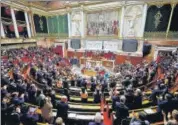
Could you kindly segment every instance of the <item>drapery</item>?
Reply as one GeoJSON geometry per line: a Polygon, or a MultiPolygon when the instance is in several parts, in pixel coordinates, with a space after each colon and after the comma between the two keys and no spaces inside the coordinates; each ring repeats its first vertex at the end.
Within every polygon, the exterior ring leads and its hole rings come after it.
{"type": "Polygon", "coordinates": [[[147,11],[147,15],[145,29],[146,32],[158,32],[156,31],[163,32],[167,30],[167,28],[168,24],[171,10],[171,5],[169,4],[165,4],[167,5],[159,6],[153,5],[149,7],[147,11]]]}
{"type": "Polygon", "coordinates": [[[42,16],[35,14],[33,16],[34,19],[35,29],[37,33],[48,33],[47,22],[47,20],[45,16],[42,16]]]}
{"type": "Polygon", "coordinates": [[[62,57],[63,57],[63,47],[61,45],[57,45],[54,49],[54,52],[62,57]]]}
{"type": "Polygon", "coordinates": [[[171,23],[170,27],[170,31],[178,31],[178,4],[177,4],[174,9],[171,23]]]}
{"type": "Polygon", "coordinates": [[[59,15],[57,16],[49,16],[48,19],[48,29],[50,34],[55,34],[60,36],[61,35],[66,34],[67,36],[68,32],[68,20],[67,15],[59,15]]]}

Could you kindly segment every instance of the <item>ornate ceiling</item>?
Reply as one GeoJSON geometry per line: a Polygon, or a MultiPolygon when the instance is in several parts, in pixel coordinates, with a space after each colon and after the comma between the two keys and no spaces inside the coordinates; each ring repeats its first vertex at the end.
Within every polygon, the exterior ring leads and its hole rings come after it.
{"type": "Polygon", "coordinates": [[[76,7],[82,5],[90,5],[100,3],[104,3],[100,1],[101,2],[97,1],[30,1],[28,2],[24,0],[20,0],[15,2],[18,3],[28,6],[35,7],[39,9],[50,11],[50,10],[54,10],[61,9],[69,7],[76,7]]]}

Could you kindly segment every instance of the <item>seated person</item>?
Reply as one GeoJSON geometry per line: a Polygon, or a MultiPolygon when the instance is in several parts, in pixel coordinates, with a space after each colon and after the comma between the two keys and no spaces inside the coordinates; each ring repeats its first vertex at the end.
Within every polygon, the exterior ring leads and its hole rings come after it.
{"type": "Polygon", "coordinates": [[[55,120],[55,124],[53,125],[66,125],[63,123],[63,119],[60,117],[59,117],[55,120]]]}
{"type": "Polygon", "coordinates": [[[141,112],[138,114],[138,119],[135,113],[133,111],[132,115],[133,113],[133,117],[130,122],[130,125],[150,125],[149,121],[147,120],[146,119],[146,114],[141,112]]]}
{"type": "Polygon", "coordinates": [[[102,117],[101,113],[97,112],[94,119],[94,122],[89,122],[89,124],[87,125],[104,125],[102,121],[102,117]]]}
{"type": "Polygon", "coordinates": [[[81,101],[85,103],[87,102],[88,98],[88,94],[85,88],[82,88],[80,93],[81,101]]]}
{"type": "Polygon", "coordinates": [[[172,115],[172,119],[170,118],[169,117],[167,121],[166,114],[163,110],[162,112],[164,120],[164,125],[178,125],[178,111],[177,110],[173,110],[172,115]]]}

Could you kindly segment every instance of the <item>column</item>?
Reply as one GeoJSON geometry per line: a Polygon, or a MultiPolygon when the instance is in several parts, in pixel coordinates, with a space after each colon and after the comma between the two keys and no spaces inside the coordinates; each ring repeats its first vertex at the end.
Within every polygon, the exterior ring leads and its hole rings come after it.
{"type": "Polygon", "coordinates": [[[71,39],[68,39],[68,49],[71,50],[72,49],[71,46],[71,39]]]}
{"type": "Polygon", "coordinates": [[[30,39],[31,37],[31,32],[30,28],[28,15],[26,11],[24,13],[25,17],[27,30],[28,36],[30,39]]]}
{"type": "Polygon", "coordinates": [[[9,9],[11,10],[11,14],[13,22],[15,32],[16,38],[19,38],[19,34],[17,26],[16,17],[15,16],[14,9],[13,8],[9,9]]]}
{"type": "Polygon", "coordinates": [[[166,39],[168,36],[168,31],[169,33],[171,23],[174,10],[175,6],[175,4],[172,4],[171,7],[172,8],[171,13],[169,19],[168,25],[166,33],[166,39]]]}
{"type": "Polygon", "coordinates": [[[85,35],[84,30],[84,18],[83,5],[81,5],[81,38],[84,38],[85,35]]]}
{"type": "Polygon", "coordinates": [[[144,4],[143,8],[143,12],[142,23],[141,36],[142,37],[144,37],[144,32],[146,20],[147,14],[147,9],[148,5],[146,4],[144,4]]]}
{"type": "Polygon", "coordinates": [[[70,13],[67,14],[68,18],[68,36],[70,39],[71,35],[71,22],[70,13]]]}
{"type": "Polygon", "coordinates": [[[28,18],[29,18],[29,22],[31,31],[31,36],[35,36],[36,35],[34,22],[33,19],[33,15],[32,11],[29,11],[28,18]]]}
{"type": "Polygon", "coordinates": [[[125,6],[123,6],[121,12],[121,17],[120,30],[119,37],[121,37],[122,39],[123,35],[123,31],[124,25],[123,27],[124,23],[124,16],[125,10],[125,6]]]}
{"type": "Polygon", "coordinates": [[[1,21],[1,34],[2,38],[5,38],[5,34],[4,29],[1,21]]]}

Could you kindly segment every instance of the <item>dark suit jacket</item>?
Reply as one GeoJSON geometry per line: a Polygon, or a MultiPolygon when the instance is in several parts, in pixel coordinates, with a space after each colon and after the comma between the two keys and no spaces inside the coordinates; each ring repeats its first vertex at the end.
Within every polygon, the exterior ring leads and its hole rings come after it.
{"type": "Polygon", "coordinates": [[[68,111],[69,107],[67,103],[62,102],[58,102],[57,105],[56,109],[57,107],[57,117],[62,117],[60,118],[66,119],[68,114],[68,111]]]}
{"type": "Polygon", "coordinates": [[[123,119],[127,118],[129,115],[129,111],[128,113],[129,110],[127,106],[126,105],[119,102],[116,102],[116,117],[122,120],[123,119]]]}

